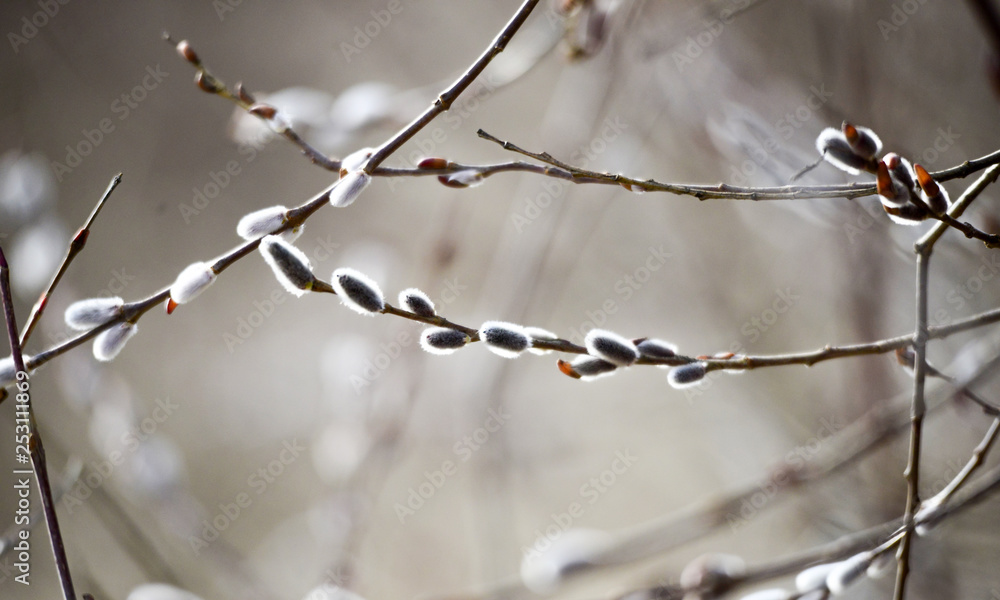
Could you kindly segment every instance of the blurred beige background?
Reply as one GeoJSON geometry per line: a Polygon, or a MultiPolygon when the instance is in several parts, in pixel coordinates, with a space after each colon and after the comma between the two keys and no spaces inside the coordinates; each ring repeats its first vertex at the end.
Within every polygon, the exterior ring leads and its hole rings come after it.
{"type": "MultiPolygon", "coordinates": [[[[419,350],[417,324],[387,317],[361,318],[329,297],[288,296],[255,253],[224,273],[210,290],[169,317],[155,309],[116,361],[98,365],[84,346],[60,358],[33,378],[34,401],[55,474],[82,469],[60,515],[78,593],[123,600],[139,584],[163,581],[209,598],[298,599],[325,583],[340,582],[371,600],[457,593],[518,576],[523,553],[576,502],[585,507],[571,527],[617,532],[763,479],[795,455],[812,461],[824,432],[908,393],[911,381],[889,356],[721,376],[693,394],[669,388],[664,370],[638,367],[589,384],[559,374],[554,356],[501,360],[478,344],[443,358],[419,350]],[[226,528],[196,553],[190,541],[215,520],[226,528]]],[[[194,87],[193,72],[160,37],[164,30],[189,41],[218,77],[262,94],[278,92],[310,141],[336,157],[381,142],[421,110],[481,52],[518,6],[514,1],[223,2],[69,2],[27,37],[42,2],[6,2],[0,14],[8,45],[0,50],[0,234],[11,263],[22,321],[63,247],[117,171],[125,174],[29,347],[32,353],[66,337],[60,313],[70,302],[104,293],[136,300],[163,288],[187,264],[219,255],[239,243],[234,226],[242,214],[275,204],[296,205],[333,182],[280,138],[251,148],[234,139],[233,106],[194,87]],[[52,170],[88,137],[96,147],[74,167],[52,170]]],[[[892,228],[874,199],[749,203],[709,202],[502,173],[467,191],[443,187],[432,179],[376,180],[353,207],[318,212],[297,243],[325,279],[335,267],[352,266],[376,278],[391,301],[406,286],[427,291],[447,318],[474,327],[491,318],[544,327],[568,338],[596,324],[630,337],[663,337],[693,356],[737,348],[753,354],[792,352],[904,334],[913,326],[913,239],[926,228],[892,228]]],[[[598,2],[609,11],[603,45],[588,60],[570,61],[557,41],[564,25],[545,1],[487,75],[507,85],[482,85],[386,163],[398,167],[427,154],[469,163],[507,161],[513,156],[476,137],[476,129],[587,167],[668,181],[776,185],[815,157],[814,136],[845,119],[873,127],[890,149],[938,170],[994,151],[999,145],[998,103],[986,75],[987,41],[965,3],[729,1],[717,2],[598,2]]],[[[601,571],[558,590],[567,597],[595,598],[677,578],[679,569],[706,550],[738,554],[754,565],[896,517],[904,505],[904,437],[820,484],[770,501],[740,526],[627,567],[601,571]]],[[[954,519],[915,546],[911,598],[997,598],[1000,523],[995,499],[954,519]]],[[[931,312],[941,324],[997,306],[1000,279],[986,250],[949,235],[932,262],[931,312]]],[[[924,481],[929,496],[954,474],[989,425],[977,411],[947,407],[927,427],[924,481]]],[[[0,572],[2,598],[56,597],[57,585],[43,525],[35,528],[31,589],[13,583],[9,555],[0,572]]],[[[990,329],[931,346],[934,363],[949,366],[969,344],[994,345],[990,329]]],[[[0,427],[4,457],[13,457],[12,405],[8,401],[0,427]]],[[[852,597],[887,597],[889,579],[860,583],[852,597]]],[[[996,190],[988,191],[969,219],[996,219],[996,190]]],[[[804,178],[813,184],[847,181],[842,173],[823,165],[804,178]]],[[[9,485],[0,490],[2,523],[16,502],[9,485]]],[[[506,596],[531,595],[514,585],[506,596]]]]}

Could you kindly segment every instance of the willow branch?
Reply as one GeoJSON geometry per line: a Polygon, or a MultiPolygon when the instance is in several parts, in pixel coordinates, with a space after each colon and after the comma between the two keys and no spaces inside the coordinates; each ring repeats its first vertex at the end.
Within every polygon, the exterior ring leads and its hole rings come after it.
{"type": "Polygon", "coordinates": [[[430,107],[423,113],[377,149],[369,159],[364,169],[369,175],[393,153],[442,113],[448,111],[453,103],[482,72],[496,56],[503,52],[509,42],[526,20],[538,3],[538,0],[526,0],[489,46],[469,68],[448,88],[442,92],[430,107]]]}

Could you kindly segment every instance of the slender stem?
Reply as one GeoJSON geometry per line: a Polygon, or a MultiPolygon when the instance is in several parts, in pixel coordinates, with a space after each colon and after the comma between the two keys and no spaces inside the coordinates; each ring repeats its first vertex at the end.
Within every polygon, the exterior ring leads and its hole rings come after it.
{"type": "MultiPolygon", "coordinates": [[[[272,119],[258,112],[254,112],[249,109],[256,105],[254,100],[238,82],[236,91],[232,90],[221,80],[212,74],[200,59],[191,60],[184,56],[187,60],[198,72],[197,85],[204,91],[214,94],[231,101],[248,113],[267,123],[272,119]]],[[[337,172],[340,168],[340,161],[332,159],[312,146],[290,127],[280,130],[280,135],[300,149],[303,154],[315,164],[327,170],[337,172]]],[[[165,31],[162,38],[171,45],[177,47],[178,43],[165,31]]]]}
{"type": "Polygon", "coordinates": [[[84,248],[90,233],[90,229],[107,200],[122,180],[122,173],[118,173],[111,181],[104,194],[96,205],[85,223],[72,239],[60,266],[54,275],[47,288],[39,297],[30,314],[20,337],[20,346],[24,347],[41,317],[53,292],[73,260],[84,248]]]}
{"type": "MultiPolygon", "coordinates": [[[[76,600],[75,592],[56,511],[48,473],[44,447],[35,419],[28,385],[19,385],[18,394],[25,394],[26,398],[23,403],[27,408],[27,416],[29,432],[29,450],[32,464],[39,489],[55,563],[65,600],[76,600]]],[[[3,252],[0,247],[0,298],[2,302],[7,331],[18,383],[27,384],[29,380],[18,335],[9,277],[9,268],[3,252]]]]}
{"type": "Polygon", "coordinates": [[[451,105],[482,72],[496,56],[503,52],[509,42],[536,6],[539,0],[526,0],[489,46],[480,56],[450,87],[443,91],[429,108],[376,150],[367,162],[364,171],[370,174],[395,151],[438,116],[450,109],[451,105]]]}

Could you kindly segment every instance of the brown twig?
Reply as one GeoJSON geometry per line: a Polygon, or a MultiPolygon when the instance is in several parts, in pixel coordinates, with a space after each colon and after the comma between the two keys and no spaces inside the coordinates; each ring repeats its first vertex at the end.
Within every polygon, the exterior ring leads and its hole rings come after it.
{"type": "Polygon", "coordinates": [[[18,403],[26,406],[29,435],[28,443],[31,460],[41,497],[42,504],[57,571],[65,600],[76,600],[75,592],[56,511],[48,473],[44,447],[35,419],[30,396],[29,376],[26,368],[18,335],[9,277],[9,268],[2,249],[0,247],[0,298],[2,302],[7,331],[18,382],[18,403]]]}
{"type": "Polygon", "coordinates": [[[46,289],[40,296],[30,313],[20,337],[20,344],[23,348],[41,317],[53,292],[75,257],[83,250],[89,237],[90,229],[107,200],[122,180],[122,173],[118,173],[111,181],[104,194],[95,206],[87,220],[71,241],[61,264],[46,289]]]}
{"type": "Polygon", "coordinates": [[[450,109],[451,105],[482,72],[496,56],[503,52],[509,42],[526,20],[540,0],[526,0],[489,46],[479,57],[451,86],[441,93],[430,107],[395,135],[375,150],[364,167],[366,173],[372,174],[375,169],[406,142],[438,116],[450,109]]]}
{"type": "MultiPolygon", "coordinates": [[[[185,40],[180,42],[175,41],[168,32],[163,32],[162,36],[165,41],[176,48],[183,58],[193,66],[197,72],[195,80],[200,89],[208,93],[212,93],[230,101],[267,124],[271,119],[260,112],[249,110],[256,105],[252,96],[243,89],[242,84],[238,83],[235,91],[230,89],[225,83],[212,74],[185,40]]],[[[277,133],[300,149],[303,154],[315,164],[329,171],[339,172],[341,161],[330,158],[308,143],[295,131],[290,126],[277,133]]]]}

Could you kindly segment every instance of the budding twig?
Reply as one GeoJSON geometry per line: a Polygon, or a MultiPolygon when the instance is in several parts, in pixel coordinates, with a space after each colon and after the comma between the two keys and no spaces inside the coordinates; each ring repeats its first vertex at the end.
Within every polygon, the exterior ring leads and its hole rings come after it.
{"type": "MultiPolygon", "coordinates": [[[[30,456],[42,501],[43,509],[56,566],[65,600],[76,600],[75,592],[56,511],[48,473],[44,447],[35,419],[28,387],[19,387],[19,393],[29,395],[26,401],[29,436],[28,444],[30,456]]],[[[18,335],[10,284],[8,263],[0,247],[0,292],[8,336],[15,368],[18,373],[27,372],[18,335]]],[[[27,380],[17,379],[26,384],[27,380]]]]}
{"type": "Polygon", "coordinates": [[[20,343],[22,347],[26,344],[42,315],[53,292],[73,260],[84,248],[90,233],[90,229],[107,200],[122,180],[122,173],[118,173],[111,181],[104,194],[95,206],[87,220],[71,241],[63,260],[46,289],[41,295],[30,313],[20,337],[20,343]]]}

